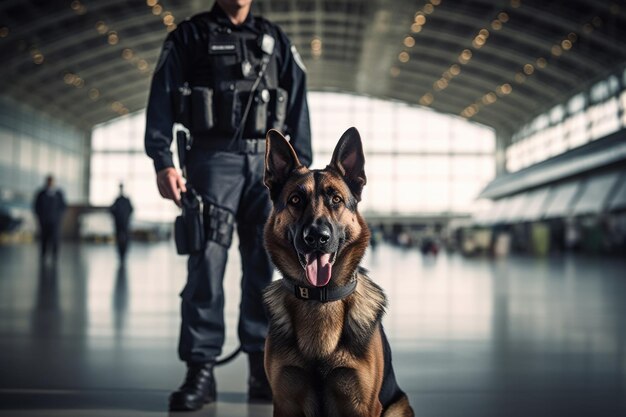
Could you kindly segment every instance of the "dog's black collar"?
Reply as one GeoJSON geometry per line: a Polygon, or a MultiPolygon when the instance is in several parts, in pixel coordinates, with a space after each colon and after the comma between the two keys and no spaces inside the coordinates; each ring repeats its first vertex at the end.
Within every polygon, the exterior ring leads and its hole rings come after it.
{"type": "Polygon", "coordinates": [[[302,286],[295,283],[289,279],[282,278],[283,285],[297,298],[303,300],[312,300],[319,301],[323,303],[344,299],[355,291],[357,285],[356,274],[347,285],[339,287],[330,287],[326,286],[322,287],[316,287],[302,286]]]}

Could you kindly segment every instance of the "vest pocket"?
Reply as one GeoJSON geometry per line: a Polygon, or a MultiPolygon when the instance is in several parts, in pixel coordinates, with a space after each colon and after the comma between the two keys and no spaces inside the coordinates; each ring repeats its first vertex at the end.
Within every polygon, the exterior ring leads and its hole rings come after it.
{"type": "Polygon", "coordinates": [[[268,125],[272,128],[283,131],[286,118],[288,99],[288,95],[287,91],[281,88],[277,88],[276,90],[271,90],[271,104],[268,115],[268,125]]]}
{"type": "Polygon", "coordinates": [[[207,133],[215,126],[213,104],[213,90],[207,87],[201,86],[192,87],[191,98],[191,126],[189,126],[191,132],[197,134],[207,133]]]}

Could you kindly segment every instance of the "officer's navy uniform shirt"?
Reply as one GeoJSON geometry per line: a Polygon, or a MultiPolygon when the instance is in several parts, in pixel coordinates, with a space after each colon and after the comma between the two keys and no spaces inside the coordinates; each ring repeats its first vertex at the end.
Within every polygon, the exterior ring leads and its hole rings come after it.
{"type": "Polygon", "coordinates": [[[286,36],[279,27],[262,18],[254,17],[250,12],[242,25],[234,25],[225,13],[216,3],[210,11],[193,17],[181,23],[166,39],[153,77],[147,111],[147,121],[145,141],[146,152],[153,159],[156,171],[174,166],[170,147],[172,140],[172,128],[175,121],[174,96],[189,78],[197,78],[198,63],[208,58],[208,27],[202,19],[208,19],[222,27],[229,28],[234,35],[239,31],[261,35],[268,27],[276,41],[273,53],[278,64],[278,85],[288,92],[288,103],[284,134],[288,135],[301,163],[308,166],[312,159],[309,116],[306,95],[306,76],[299,57],[286,36]]]}

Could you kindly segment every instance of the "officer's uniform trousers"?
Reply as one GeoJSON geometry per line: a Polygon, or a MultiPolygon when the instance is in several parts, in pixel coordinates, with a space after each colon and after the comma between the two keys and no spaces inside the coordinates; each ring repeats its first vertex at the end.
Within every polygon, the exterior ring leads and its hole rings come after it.
{"type": "MultiPolygon", "coordinates": [[[[272,280],[273,267],[263,245],[263,229],[271,207],[268,191],[263,183],[264,165],[264,151],[258,150],[254,153],[242,153],[210,150],[194,147],[187,156],[187,177],[189,182],[201,196],[203,201],[231,211],[235,215],[242,264],[241,299],[238,335],[245,353],[263,351],[268,324],[262,301],[262,291],[272,280]]],[[[225,336],[223,279],[227,258],[228,248],[208,239],[204,253],[191,255],[188,261],[188,281],[181,294],[182,302],[182,320],[179,344],[179,357],[188,362],[204,362],[213,360],[220,355],[225,336]]]]}

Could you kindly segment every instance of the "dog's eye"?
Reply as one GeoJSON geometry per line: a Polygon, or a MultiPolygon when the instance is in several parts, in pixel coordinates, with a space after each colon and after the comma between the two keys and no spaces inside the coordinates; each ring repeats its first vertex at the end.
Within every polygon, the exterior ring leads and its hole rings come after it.
{"type": "Polygon", "coordinates": [[[333,196],[331,201],[332,201],[333,204],[338,204],[342,202],[343,200],[340,195],[336,195],[334,196],[333,196]]]}
{"type": "Polygon", "coordinates": [[[289,203],[293,205],[297,205],[301,202],[301,198],[297,195],[292,195],[289,199],[289,203]]]}

